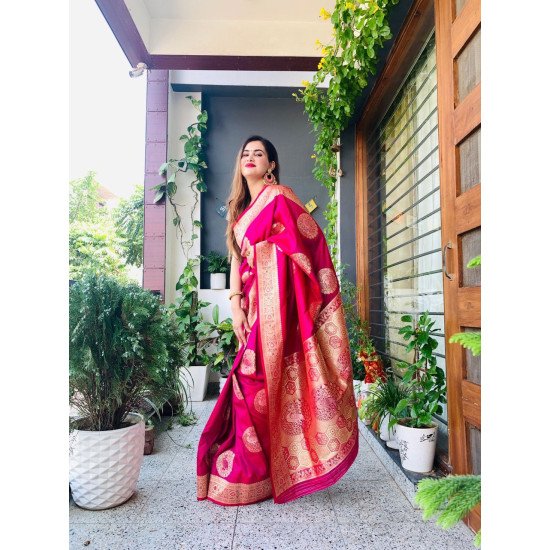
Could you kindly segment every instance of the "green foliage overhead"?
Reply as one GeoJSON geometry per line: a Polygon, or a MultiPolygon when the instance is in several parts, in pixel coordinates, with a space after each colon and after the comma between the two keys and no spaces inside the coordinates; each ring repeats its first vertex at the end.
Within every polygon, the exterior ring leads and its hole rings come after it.
{"type": "Polygon", "coordinates": [[[100,184],[95,178],[95,173],[91,170],[86,177],[70,181],[69,210],[69,224],[77,222],[98,223],[108,217],[108,212],[101,204],[101,197],[99,191],[100,184]]]}
{"type": "Polygon", "coordinates": [[[141,267],[143,263],[144,196],[144,189],[143,185],[136,185],[133,193],[129,199],[122,199],[112,213],[117,234],[126,264],[141,267]]]}
{"type": "Polygon", "coordinates": [[[120,245],[113,227],[106,218],[102,223],[94,223],[79,221],[72,223],[69,228],[69,279],[78,280],[87,272],[101,273],[123,279],[126,277],[125,264],[120,252],[120,245]]]}
{"type": "Polygon", "coordinates": [[[131,199],[123,199],[118,207],[111,211],[103,205],[99,191],[100,185],[95,178],[95,174],[91,171],[87,176],[70,182],[69,227],[69,279],[78,280],[87,272],[102,273],[122,279],[127,278],[126,265],[142,266],[143,258],[143,186],[137,186],[131,199]]]}
{"type": "Polygon", "coordinates": [[[470,350],[473,356],[478,356],[481,352],[481,332],[465,332],[461,333],[457,333],[451,336],[449,340],[450,343],[458,343],[466,349],[470,350]]]}
{"type": "MultiPolygon", "coordinates": [[[[415,499],[423,511],[425,521],[439,512],[437,524],[448,530],[462,519],[481,502],[481,477],[477,475],[465,475],[455,476],[451,475],[444,478],[438,479],[425,478],[419,482],[415,499]]],[[[474,544],[479,547],[481,543],[481,534],[479,530],[474,540],[474,544]]]]}
{"type": "Polygon", "coordinates": [[[337,0],[332,14],[322,8],[320,16],[331,21],[333,38],[330,43],[324,45],[317,41],[322,54],[318,69],[311,82],[303,81],[304,89],[299,90],[299,95],[293,94],[296,99],[304,104],[305,111],[316,133],[314,174],[317,180],[328,189],[329,202],[324,214],[328,222],[325,232],[331,254],[336,264],[337,226],[337,202],[335,198],[335,186],[337,171],[337,159],[338,141],[341,133],[347,126],[354,113],[357,101],[367,85],[369,75],[376,74],[378,52],[391,35],[388,19],[389,9],[399,0],[379,0],[371,2],[337,0]],[[326,92],[318,87],[329,78],[328,88],[326,92]]]}
{"type": "Polygon", "coordinates": [[[481,265],[481,255],[480,255],[473,258],[468,262],[467,267],[469,268],[480,267],[481,265]]]}
{"type": "MultiPolygon", "coordinates": [[[[449,339],[449,343],[457,343],[466,349],[470,350],[473,356],[478,356],[481,352],[481,332],[473,332],[462,332],[453,334],[449,339]]],[[[470,268],[481,267],[481,256],[477,256],[468,261],[467,267],[470,268]]]]}
{"type": "Polygon", "coordinates": [[[181,387],[178,368],[183,362],[181,347],[181,337],[171,314],[164,307],[157,296],[133,283],[123,283],[106,275],[88,274],[71,286],[69,294],[69,371],[70,403],[75,407],[82,419],[77,427],[93,430],[109,430],[121,428],[128,413],[139,409],[146,398],[158,408],[165,401],[180,393],[181,387]]]}

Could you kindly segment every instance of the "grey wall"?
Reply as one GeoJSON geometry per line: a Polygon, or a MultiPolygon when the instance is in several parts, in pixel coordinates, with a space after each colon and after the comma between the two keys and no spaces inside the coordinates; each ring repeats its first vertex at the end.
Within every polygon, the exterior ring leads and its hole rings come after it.
{"type": "MultiPolygon", "coordinates": [[[[327,226],[322,214],[328,199],[326,189],[317,182],[312,175],[314,135],[301,105],[290,94],[296,90],[266,89],[244,89],[240,92],[233,87],[231,89],[203,90],[203,105],[209,114],[206,151],[208,167],[206,178],[208,189],[201,197],[201,217],[203,225],[201,237],[201,253],[206,255],[211,249],[225,254],[225,232],[227,221],[216,213],[216,209],[226,201],[230,190],[235,158],[243,141],[251,134],[258,134],[270,140],[278,150],[280,167],[280,182],[291,187],[304,203],[314,198],[318,207],[312,214],[321,227],[327,226]]],[[[201,272],[201,288],[209,288],[209,275],[203,264],[201,272]]]]}
{"type": "Polygon", "coordinates": [[[340,165],[343,172],[340,182],[340,214],[341,218],[340,222],[341,238],[341,263],[346,265],[344,273],[346,279],[356,285],[356,253],[355,249],[356,241],[355,218],[355,124],[345,130],[340,137],[341,148],[340,153],[340,165]]]}

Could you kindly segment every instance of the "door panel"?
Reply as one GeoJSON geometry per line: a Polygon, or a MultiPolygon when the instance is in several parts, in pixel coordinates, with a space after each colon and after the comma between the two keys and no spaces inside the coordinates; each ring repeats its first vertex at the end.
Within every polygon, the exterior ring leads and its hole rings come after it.
{"type": "MultiPolygon", "coordinates": [[[[441,232],[445,271],[443,283],[445,312],[445,335],[447,340],[453,334],[460,331],[478,330],[481,325],[481,267],[470,269],[465,266],[471,258],[481,253],[481,193],[480,168],[481,88],[480,58],[481,42],[480,0],[435,0],[439,133],[440,180],[442,223],[441,232]]],[[[446,349],[450,460],[454,474],[481,473],[481,362],[457,344],[449,344],[446,349]]],[[[478,506],[467,518],[468,524],[476,531],[480,526],[480,510],[478,506]]]]}

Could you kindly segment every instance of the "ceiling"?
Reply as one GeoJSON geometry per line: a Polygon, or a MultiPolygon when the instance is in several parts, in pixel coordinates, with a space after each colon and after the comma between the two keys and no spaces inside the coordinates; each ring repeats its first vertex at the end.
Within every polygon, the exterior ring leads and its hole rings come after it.
{"type": "Polygon", "coordinates": [[[199,0],[123,0],[149,55],[182,55],[249,56],[320,57],[320,49],[314,44],[318,38],[323,44],[331,40],[331,23],[319,16],[321,8],[332,9],[335,0],[211,0],[207,2],[199,0]]]}

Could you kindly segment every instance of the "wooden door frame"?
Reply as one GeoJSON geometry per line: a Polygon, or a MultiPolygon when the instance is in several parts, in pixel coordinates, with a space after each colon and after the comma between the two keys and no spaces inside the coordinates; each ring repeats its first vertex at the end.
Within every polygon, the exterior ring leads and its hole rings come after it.
{"type": "Polygon", "coordinates": [[[374,87],[356,127],[355,142],[356,157],[355,176],[355,187],[356,207],[355,211],[356,231],[356,278],[358,290],[358,312],[362,319],[368,320],[369,289],[368,272],[368,224],[367,191],[369,182],[367,178],[368,154],[366,138],[386,113],[411,67],[434,28],[434,0],[416,0],[413,4],[390,52],[386,63],[374,87]]]}
{"type": "MultiPolygon", "coordinates": [[[[454,246],[449,250],[447,266],[449,270],[459,273],[457,235],[481,225],[479,204],[480,184],[459,196],[457,190],[457,175],[459,169],[455,146],[480,126],[480,108],[481,86],[476,86],[460,104],[456,101],[454,61],[480,24],[480,0],[467,0],[458,17],[454,18],[454,0],[416,0],[410,11],[357,125],[355,138],[356,152],[355,194],[356,198],[356,251],[358,298],[358,311],[362,319],[369,320],[368,239],[368,184],[369,153],[366,140],[386,113],[403,81],[433,29],[436,36],[436,62],[438,94],[438,133],[440,153],[440,181],[446,184],[441,186],[442,250],[448,241],[454,246]]],[[[465,420],[480,428],[480,387],[464,379],[464,351],[457,345],[446,345],[447,383],[448,387],[449,467],[456,474],[471,472],[466,435],[465,420]]],[[[480,327],[480,288],[458,288],[459,277],[449,280],[444,277],[445,340],[464,326],[480,327]]],[[[481,523],[479,506],[465,521],[476,531],[481,523]]]]}
{"type": "MultiPolygon", "coordinates": [[[[481,83],[474,87],[462,101],[458,101],[456,60],[459,55],[481,24],[480,9],[480,0],[467,0],[459,15],[455,17],[455,0],[435,0],[436,42],[436,63],[437,69],[442,231],[442,246],[446,248],[447,270],[452,278],[444,276],[445,335],[447,339],[465,327],[481,327],[480,299],[481,287],[461,287],[461,264],[460,235],[481,226],[481,181],[465,192],[460,193],[460,160],[456,147],[481,125],[481,83]]],[[[472,471],[466,427],[466,422],[481,429],[480,400],[481,386],[466,380],[465,368],[465,352],[458,344],[446,346],[446,361],[448,396],[449,442],[451,462],[454,474],[467,474],[472,471]]],[[[476,532],[482,523],[478,506],[465,520],[476,532]]]]}

